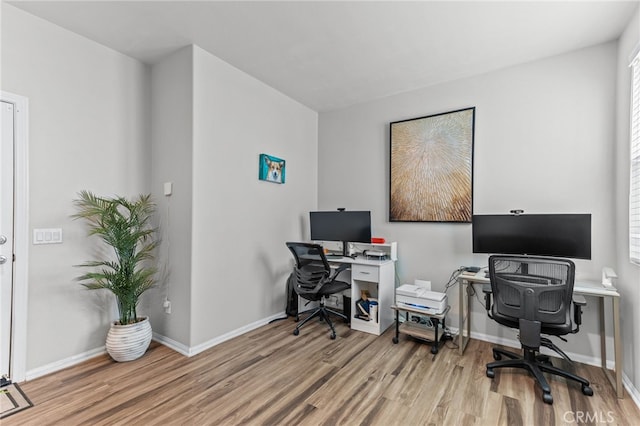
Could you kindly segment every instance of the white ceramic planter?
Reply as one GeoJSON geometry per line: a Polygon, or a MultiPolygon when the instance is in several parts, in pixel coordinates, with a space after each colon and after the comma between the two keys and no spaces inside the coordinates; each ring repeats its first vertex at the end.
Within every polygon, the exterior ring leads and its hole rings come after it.
{"type": "Polygon", "coordinates": [[[133,324],[125,325],[120,325],[113,322],[106,338],[106,348],[108,353],[115,361],[122,362],[134,360],[144,355],[151,341],[152,335],[152,330],[148,317],[144,317],[144,320],[133,324]]]}

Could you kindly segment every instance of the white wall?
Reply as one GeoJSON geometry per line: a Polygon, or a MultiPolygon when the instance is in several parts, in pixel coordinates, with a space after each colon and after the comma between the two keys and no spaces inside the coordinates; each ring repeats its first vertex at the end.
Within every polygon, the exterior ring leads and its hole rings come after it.
{"type": "Polygon", "coordinates": [[[30,105],[29,176],[29,228],[63,228],[63,244],[29,246],[27,345],[27,371],[103,346],[110,321],[115,318],[115,312],[105,308],[100,292],[90,292],[73,280],[83,271],[72,266],[91,259],[95,243],[86,237],[86,225],[69,218],[74,213],[72,201],[80,190],[87,189],[103,195],[131,195],[148,190],[149,183],[149,127],[148,106],[149,96],[148,69],[139,62],[19,10],[2,2],[2,90],[28,97],[30,105]]]}
{"type": "Polygon", "coordinates": [[[231,331],[284,311],[285,305],[285,282],[292,265],[285,241],[302,239],[309,226],[304,222],[308,211],[315,209],[317,197],[317,113],[300,104],[199,48],[194,46],[193,230],[192,265],[192,327],[191,346],[203,344],[231,331]],[[286,160],[286,183],[282,185],[258,180],[259,153],[266,153],[286,160]]]}
{"type": "Polygon", "coordinates": [[[631,264],[629,260],[628,234],[629,212],[630,117],[631,72],[628,66],[633,52],[640,47],[640,7],[639,7],[620,39],[617,59],[618,69],[616,121],[616,165],[615,169],[616,225],[615,231],[617,260],[615,269],[618,274],[617,286],[623,296],[621,300],[622,324],[622,332],[624,337],[624,355],[625,365],[624,372],[630,378],[636,389],[640,389],[640,308],[640,266],[631,264]]]}
{"type": "MultiPolygon", "coordinates": [[[[476,110],[474,160],[474,213],[506,213],[516,207],[528,213],[592,213],[593,249],[591,261],[576,260],[578,278],[599,279],[602,266],[616,264],[616,243],[613,233],[615,220],[614,187],[615,88],[616,76],[616,42],[590,48],[466,79],[439,85],[320,115],[319,136],[319,209],[333,209],[339,206],[372,210],[373,234],[398,243],[398,274],[400,283],[411,282],[416,278],[429,279],[436,290],[443,290],[452,272],[461,265],[486,266],[487,256],[471,254],[471,224],[425,223],[388,223],[389,122],[475,106],[476,110]]],[[[589,357],[599,356],[595,300],[585,314],[585,334],[569,337],[571,343],[561,345],[589,357]]],[[[472,332],[516,340],[514,334],[488,320],[482,303],[475,301],[473,307],[472,332]]],[[[458,327],[457,287],[449,291],[449,303],[453,306],[449,324],[458,327]]]]}
{"type": "Polygon", "coordinates": [[[146,300],[154,332],[188,347],[190,339],[191,273],[192,215],[193,119],[193,55],[191,45],[173,53],[152,67],[152,97],[151,101],[152,121],[151,191],[157,203],[158,223],[161,241],[157,258],[160,265],[160,278],[157,286],[150,291],[146,300]],[[172,193],[168,198],[163,194],[166,181],[172,183],[172,193]],[[167,314],[162,306],[166,297],[171,302],[171,314],[167,314]]]}
{"type": "Polygon", "coordinates": [[[153,141],[152,190],[158,201],[162,241],[159,251],[160,259],[166,267],[166,277],[147,299],[155,332],[184,352],[196,352],[215,343],[224,336],[285,311],[285,280],[291,269],[290,256],[283,242],[304,239],[306,212],[315,208],[317,197],[317,113],[303,106],[196,46],[189,46],[179,50],[152,67],[152,137],[153,141]],[[286,183],[281,185],[258,181],[258,160],[260,152],[274,155],[287,160],[286,183]],[[173,182],[173,194],[168,198],[162,194],[164,182],[173,182]],[[171,314],[165,313],[161,305],[165,296],[171,301],[171,314]]]}
{"type": "Polygon", "coordinates": [[[196,345],[207,345],[224,335],[285,311],[285,279],[292,265],[284,241],[307,238],[306,212],[315,209],[317,197],[317,113],[285,96],[196,47],[187,46],[150,68],[141,63],[8,5],[2,3],[2,89],[30,99],[30,227],[63,227],[63,245],[30,246],[27,340],[28,349],[27,376],[41,374],[103,349],[109,322],[117,317],[111,294],[88,291],[72,280],[82,272],[73,266],[91,258],[97,242],[87,239],[85,224],[70,220],[77,191],[88,189],[102,195],[128,195],[151,192],[157,203],[162,242],[158,255],[166,267],[160,284],[144,296],[138,313],[150,315],[154,332],[188,351],[196,345]],[[279,185],[258,181],[258,156],[261,152],[287,159],[287,183],[279,185]],[[163,195],[163,183],[173,182],[173,194],[168,198],[163,195]],[[161,306],[165,296],[173,303],[170,315],[161,306]]]}

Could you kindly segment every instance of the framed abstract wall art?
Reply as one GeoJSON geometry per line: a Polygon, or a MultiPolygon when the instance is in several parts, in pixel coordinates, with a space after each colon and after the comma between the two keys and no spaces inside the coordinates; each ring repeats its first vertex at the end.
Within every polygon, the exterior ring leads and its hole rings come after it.
{"type": "Polygon", "coordinates": [[[285,174],[286,164],[285,160],[266,154],[259,154],[259,179],[262,180],[275,183],[284,184],[285,182],[285,174]]]}
{"type": "Polygon", "coordinates": [[[390,123],[390,187],[389,218],[390,222],[456,222],[467,223],[471,222],[473,201],[473,147],[474,139],[475,107],[458,110],[390,123]]]}

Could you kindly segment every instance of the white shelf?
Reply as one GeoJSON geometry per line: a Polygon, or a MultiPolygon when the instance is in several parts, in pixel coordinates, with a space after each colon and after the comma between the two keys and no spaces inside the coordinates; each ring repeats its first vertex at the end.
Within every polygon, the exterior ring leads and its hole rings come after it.
{"type": "MultiPolygon", "coordinates": [[[[386,253],[386,259],[390,260],[397,261],[397,242],[389,242],[387,243],[351,243],[351,244],[355,250],[358,257],[363,258],[362,253],[366,250],[371,250],[382,251],[386,253]]],[[[342,252],[342,243],[334,241],[313,241],[313,243],[319,244],[329,251],[340,253],[342,252]]],[[[373,258],[369,260],[375,259],[373,258]]]]}

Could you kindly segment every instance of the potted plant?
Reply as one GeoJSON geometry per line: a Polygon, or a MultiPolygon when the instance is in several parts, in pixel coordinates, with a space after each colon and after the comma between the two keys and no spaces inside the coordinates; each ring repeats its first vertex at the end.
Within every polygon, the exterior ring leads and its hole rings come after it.
{"type": "Polygon", "coordinates": [[[78,212],[71,217],[78,219],[84,219],[89,225],[89,235],[98,235],[105,244],[113,249],[113,255],[101,260],[89,261],[78,266],[93,269],[77,278],[85,288],[93,290],[106,289],[112,292],[116,298],[119,314],[119,320],[112,323],[106,342],[107,353],[116,361],[127,361],[139,358],[145,353],[150,343],[152,332],[148,317],[138,317],[136,310],[140,296],[155,284],[156,267],[152,263],[154,251],[157,245],[155,230],[150,222],[155,210],[155,205],[151,200],[150,195],[141,195],[131,200],[121,197],[106,198],[97,196],[89,191],[82,191],[74,202],[78,212]]]}

